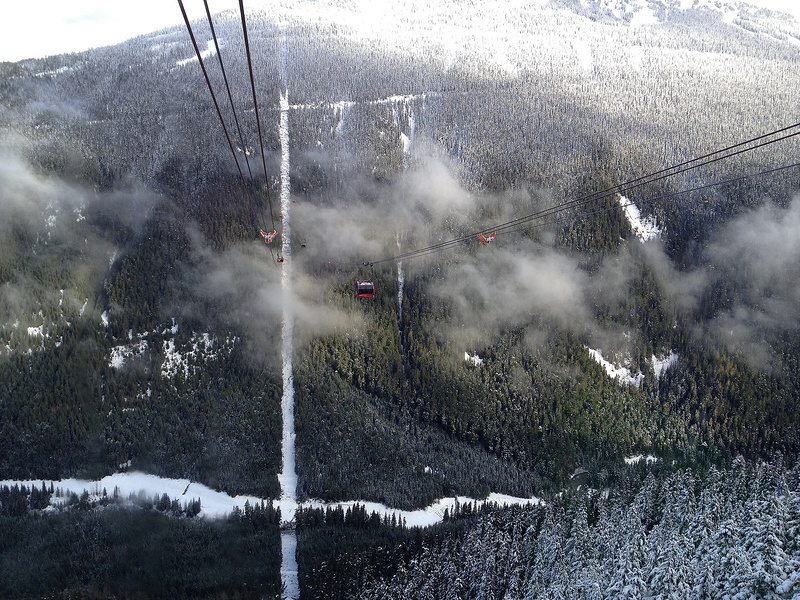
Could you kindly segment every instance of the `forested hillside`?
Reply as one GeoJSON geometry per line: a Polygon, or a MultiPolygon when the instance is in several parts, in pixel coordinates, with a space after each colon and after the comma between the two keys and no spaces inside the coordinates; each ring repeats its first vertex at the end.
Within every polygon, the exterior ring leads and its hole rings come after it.
{"type": "MultiPolygon", "coordinates": [[[[238,15],[219,15],[216,26],[241,121],[252,174],[243,188],[185,30],[176,28],[133,39],[117,46],[0,66],[0,479],[94,478],[126,468],[201,482],[229,493],[278,498],[281,457],[281,319],[284,305],[292,306],[298,494],[301,499],[370,500],[405,509],[450,495],[484,497],[491,491],[549,499],[580,484],[612,491],[609,500],[587,491],[541,508],[486,516],[471,529],[443,530],[436,549],[408,551],[445,566],[440,554],[468,557],[485,528],[508,535],[517,558],[494,558],[512,597],[550,593],[537,584],[582,586],[571,565],[602,572],[601,595],[623,581],[587,549],[621,545],[633,505],[657,503],[638,540],[659,549],[668,528],[693,529],[670,521],[668,487],[683,489],[697,507],[701,480],[719,501],[746,464],[780,455],[792,466],[800,449],[800,304],[800,209],[797,135],[683,172],[576,205],[552,218],[527,221],[485,247],[470,234],[579,199],[798,122],[796,22],[742,6],[732,15],[701,3],[685,10],[671,4],[559,2],[477,7],[452,0],[412,11],[393,5],[370,28],[359,24],[354,5],[340,1],[297,2],[249,17],[268,178],[263,176],[238,15]],[[281,286],[281,268],[257,234],[280,187],[280,38],[285,35],[292,234],[292,293],[281,286]],[[573,520],[588,513],[580,560],[541,566],[536,544],[574,544],[573,520]],[[632,484],[622,460],[637,453],[656,456],[658,476],[632,484]],[[468,235],[464,245],[399,262],[393,256],[468,235]],[[660,234],[647,241],[622,209],[632,202],[660,234]],[[352,282],[366,275],[374,263],[375,299],[356,301],[352,282]]],[[[738,502],[795,502],[797,487],[747,490],[738,502]]],[[[641,594],[664,587],[642,553],[634,570],[641,594]]],[[[680,560],[698,578],[711,569],[698,540],[680,560]]],[[[377,597],[413,580],[414,566],[364,591],[377,597]]],[[[213,52],[205,60],[213,84],[222,90],[222,77],[213,52]]],[[[407,539],[390,528],[376,535],[391,545],[407,539]]],[[[206,23],[194,24],[202,46],[211,38],[206,23]]]]}
{"type": "MultiPolygon", "coordinates": [[[[514,25],[532,41],[498,72],[497,56],[465,33],[432,59],[430,40],[391,51],[334,23],[310,28],[298,20],[289,35],[292,184],[297,259],[307,279],[296,291],[302,304],[298,413],[301,489],[310,496],[381,498],[400,505],[420,503],[446,491],[487,489],[450,469],[440,482],[412,474],[450,462],[436,449],[476,448],[502,465],[489,486],[520,492],[553,482],[557,488],[574,469],[642,450],[678,457],[742,452],[751,457],[796,449],[796,306],[792,306],[796,169],[748,179],[740,177],[791,163],[792,140],[634,190],[631,198],[662,227],[661,241],[639,245],[620,211],[543,224],[484,248],[436,255],[407,264],[403,308],[397,306],[396,264],[383,263],[376,274],[380,298],[369,307],[348,299],[359,261],[390,256],[399,235],[404,249],[418,247],[596,191],[792,122],[796,56],[773,38],[754,44],[751,33],[717,20],[709,11],[670,11],[661,24],[631,28],[608,19],[593,22],[570,11],[545,9],[514,25]],[[584,345],[619,357],[646,381],[639,389],[621,386],[590,361],[584,345]],[[347,471],[374,464],[374,491],[351,488],[347,471]],[[674,352],[680,358],[658,381],[650,357],[674,352]],[[401,471],[418,491],[389,491],[401,471]],[[737,181],[678,195],[663,195],[736,177],[737,181]],[[748,231],[760,228],[775,247],[764,248],[748,231]],[[485,358],[477,368],[459,358],[466,351],[485,358]],[[335,315],[321,322],[322,307],[335,307],[335,315]],[[384,455],[402,463],[381,466],[384,455]],[[553,31],[570,32],[556,44],[553,31]]],[[[3,65],[5,183],[3,275],[4,403],[2,469],[12,477],[106,472],[124,463],[240,490],[269,493],[275,484],[250,462],[277,467],[277,355],[278,275],[253,240],[250,214],[204,89],[183,31],[139,38],[110,49],[3,65]],[[173,346],[192,368],[168,369],[173,346]],[[42,427],[52,402],[60,405],[59,422],[42,427]]],[[[263,15],[257,22],[257,75],[267,124],[277,122],[278,23],[263,15]]],[[[220,20],[236,103],[248,105],[236,20],[220,20]]],[[[277,190],[277,131],[265,126],[271,189],[277,190]]],[[[256,180],[251,194],[266,211],[266,193],[256,180]]],[[[438,11],[442,24],[458,22],[460,12],[438,11]]],[[[243,119],[250,140],[255,123],[243,119]]]]}
{"type": "Polygon", "coordinates": [[[465,598],[486,600],[508,598],[723,598],[727,597],[794,598],[799,591],[798,505],[797,468],[786,476],[781,462],[750,468],[738,460],[729,471],[712,469],[701,477],[691,471],[678,471],[667,477],[648,475],[640,489],[634,491],[622,485],[609,495],[594,492],[571,494],[551,505],[529,508],[507,508],[474,518],[464,533],[433,545],[399,566],[390,578],[376,577],[351,598],[465,598]]]}

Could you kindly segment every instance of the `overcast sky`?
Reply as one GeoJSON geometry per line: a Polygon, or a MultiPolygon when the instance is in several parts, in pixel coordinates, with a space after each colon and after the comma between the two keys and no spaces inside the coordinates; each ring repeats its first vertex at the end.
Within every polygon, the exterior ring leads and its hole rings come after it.
{"type": "MultiPolygon", "coordinates": [[[[77,52],[93,47],[115,44],[132,37],[183,23],[177,0],[8,0],[2,10],[2,33],[0,37],[0,61],[14,61],[68,52],[77,52]]],[[[800,0],[747,0],[748,4],[758,5],[793,14],[800,20],[800,0]]],[[[205,15],[202,0],[183,0],[190,18],[201,18],[205,15]]],[[[238,7],[238,0],[208,0],[213,13],[238,7]]],[[[246,8],[253,8],[271,4],[270,0],[245,0],[246,8]]]]}

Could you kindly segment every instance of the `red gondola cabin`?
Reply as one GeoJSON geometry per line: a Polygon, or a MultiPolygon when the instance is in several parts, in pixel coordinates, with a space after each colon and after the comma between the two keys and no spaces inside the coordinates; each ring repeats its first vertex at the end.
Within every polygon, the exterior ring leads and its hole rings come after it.
{"type": "Polygon", "coordinates": [[[497,233],[493,232],[489,234],[481,233],[477,234],[477,238],[480,240],[483,245],[487,245],[494,240],[496,234],[497,233]]]}
{"type": "Polygon", "coordinates": [[[374,283],[370,280],[356,280],[356,294],[358,299],[374,298],[374,283]]]}

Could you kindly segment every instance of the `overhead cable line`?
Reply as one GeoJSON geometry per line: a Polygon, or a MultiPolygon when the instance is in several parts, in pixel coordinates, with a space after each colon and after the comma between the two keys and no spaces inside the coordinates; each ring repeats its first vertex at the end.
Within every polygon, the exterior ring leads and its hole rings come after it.
{"type": "Polygon", "coordinates": [[[264,173],[266,180],[266,188],[268,203],[273,230],[275,229],[275,222],[274,215],[269,187],[269,181],[264,150],[262,131],[258,108],[256,91],[252,66],[252,62],[244,8],[243,0],[239,0],[240,11],[249,73],[257,126],[261,154],[264,173]]]}
{"type": "Polygon", "coordinates": [[[221,70],[233,116],[239,137],[240,142],[244,156],[250,180],[253,181],[253,177],[249,162],[247,149],[239,122],[235,108],[221,53],[212,18],[208,4],[208,0],[203,0],[208,21],[212,37],[215,47],[221,70]]]}
{"type": "Polygon", "coordinates": [[[245,193],[250,203],[254,218],[258,221],[258,212],[251,196],[239,162],[236,155],[236,152],[224,120],[206,69],[187,14],[184,7],[182,0],[178,0],[179,5],[191,40],[215,107],[227,141],[238,170],[245,193]]]}
{"type": "Polygon", "coordinates": [[[800,135],[800,130],[772,139],[766,139],[800,127],[800,122],[769,133],[738,143],[716,151],[628,181],[601,191],[592,193],[570,201],[488,228],[476,232],[388,258],[371,262],[376,264],[422,256],[447,249],[473,239],[480,234],[497,233],[511,233],[517,227],[537,219],[546,218],[567,210],[578,208],[587,204],[605,199],[614,195],[628,193],[632,190],[706,165],[800,135]],[[755,145],[749,145],[755,142],[761,142],[755,145]]]}
{"type": "MultiPolygon", "coordinates": [[[[683,162],[666,168],[659,171],[630,180],[623,185],[633,184],[645,179],[668,173],[670,171],[691,165],[691,164],[743,146],[800,127],[800,123],[796,123],[774,131],[727,147],[683,162]]],[[[618,186],[611,187],[594,193],[594,195],[601,195],[615,191],[618,186]]],[[[679,171],[676,173],[671,173],[666,176],[679,173],[684,171],[679,171]]],[[[750,148],[752,149],[759,147],[761,145],[750,148]]],[[[739,152],[730,155],[740,154],[739,152]]],[[[786,137],[792,137],[791,135],[786,137]]]]}
{"type": "MultiPolygon", "coordinates": [[[[693,159],[657,172],[628,181],[600,192],[595,192],[579,198],[533,214],[524,216],[482,231],[480,232],[501,232],[519,224],[544,216],[548,216],[550,212],[559,212],[572,208],[576,208],[618,194],[622,195],[640,187],[728,158],[783,140],[800,135],[799,131],[746,148],[718,156],[723,153],[746,144],[785,131],[788,127],[775,132],[705,155],[705,162],[696,162],[701,159],[693,159]]],[[[790,127],[800,128],[800,123],[790,127]]]]}
{"type": "MultiPolygon", "coordinates": [[[[638,204],[642,205],[722,185],[730,184],[787,170],[793,168],[800,168],[800,162],[732,179],[725,180],[640,200],[638,204]]],[[[562,224],[592,216],[638,205],[632,201],[628,202],[583,213],[577,217],[573,216],[563,216],[553,220],[538,222],[527,226],[523,225],[518,228],[504,231],[505,234],[524,233],[537,228],[562,224]]],[[[464,242],[473,239],[475,234],[467,236],[432,246],[409,252],[412,256],[403,255],[366,264],[378,264],[386,262],[411,258],[417,258],[430,255],[464,242]]]]}
{"type": "MultiPolygon", "coordinates": [[[[800,162],[793,164],[775,168],[735,178],[729,179],[687,189],[642,199],[637,202],[630,201],[614,206],[607,207],[582,214],[577,217],[578,220],[595,215],[613,211],[631,206],[635,206],[651,204],[655,202],[723,185],[733,184],[763,176],[772,174],[794,168],[800,168],[800,162]]],[[[568,222],[575,219],[575,217],[566,216],[556,220],[533,224],[529,226],[522,226],[521,228],[508,230],[504,234],[523,233],[539,227],[564,223],[568,222]]]]}

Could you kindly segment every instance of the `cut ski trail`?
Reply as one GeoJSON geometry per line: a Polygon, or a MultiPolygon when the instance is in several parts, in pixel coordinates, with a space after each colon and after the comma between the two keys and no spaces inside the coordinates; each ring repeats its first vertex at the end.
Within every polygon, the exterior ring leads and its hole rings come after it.
{"type": "MultiPolygon", "coordinates": [[[[282,243],[281,254],[284,259],[281,278],[283,294],[282,359],[282,375],[283,389],[281,406],[283,423],[282,446],[282,471],[279,475],[281,490],[281,512],[283,521],[293,522],[296,509],[297,479],[295,464],[295,451],[293,353],[293,332],[294,324],[293,303],[291,299],[292,283],[290,196],[289,167],[290,163],[289,142],[288,57],[285,26],[280,37],[280,72],[283,83],[280,100],[280,112],[279,135],[281,148],[280,193],[282,224],[282,243]]],[[[283,586],[283,597],[294,600],[300,597],[296,551],[297,543],[296,532],[292,529],[281,532],[282,561],[281,566],[281,579],[283,586]]]]}

